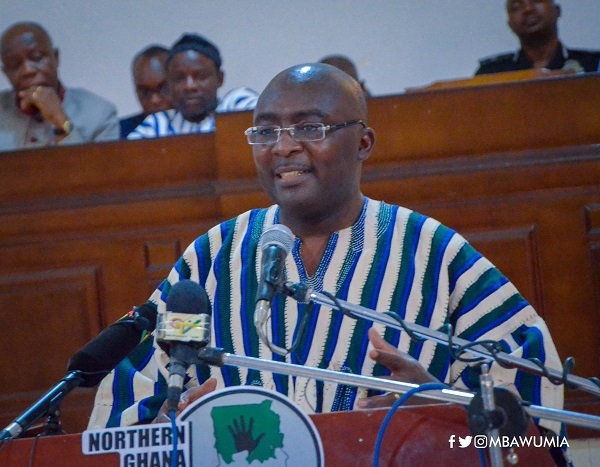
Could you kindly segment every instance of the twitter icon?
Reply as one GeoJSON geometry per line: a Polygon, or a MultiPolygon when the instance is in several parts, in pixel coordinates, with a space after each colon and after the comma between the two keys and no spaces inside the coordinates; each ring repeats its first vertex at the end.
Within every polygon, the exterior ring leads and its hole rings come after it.
{"type": "Polygon", "coordinates": [[[472,440],[472,436],[467,436],[464,438],[463,438],[459,436],[458,441],[459,439],[459,447],[462,448],[466,448],[469,446],[470,446],[472,440]]]}

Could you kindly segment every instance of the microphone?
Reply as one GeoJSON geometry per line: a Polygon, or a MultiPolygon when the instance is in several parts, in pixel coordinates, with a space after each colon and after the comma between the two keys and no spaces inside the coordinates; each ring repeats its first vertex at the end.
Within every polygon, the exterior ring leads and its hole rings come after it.
{"type": "Polygon", "coordinates": [[[54,413],[58,410],[63,398],[78,386],[92,387],[98,384],[115,366],[132,352],[138,345],[144,331],[153,331],[156,325],[156,311],[152,306],[145,304],[138,308],[134,307],[129,316],[118,321],[104,330],[95,338],[73,355],[68,364],[68,372],[66,376],[19,416],[0,433],[0,440],[5,440],[17,438],[33,424],[42,418],[54,413]]]}
{"type": "Polygon", "coordinates": [[[257,292],[254,319],[254,323],[261,338],[263,337],[263,328],[267,321],[273,298],[276,293],[285,280],[284,273],[285,260],[292,248],[294,240],[294,236],[289,228],[281,224],[275,224],[265,230],[261,236],[259,246],[262,252],[261,270],[257,292]]]}
{"type": "Polygon", "coordinates": [[[167,311],[158,313],[156,340],[170,356],[167,396],[169,410],[176,410],[184,383],[187,368],[193,363],[198,361],[197,357],[198,349],[206,346],[210,343],[211,307],[207,294],[203,287],[196,282],[189,280],[182,280],[173,285],[168,295],[166,305],[167,311]]]}
{"type": "Polygon", "coordinates": [[[78,371],[83,380],[80,385],[84,387],[92,387],[96,385],[139,345],[144,331],[152,332],[155,328],[157,312],[151,305],[145,304],[139,307],[135,307],[129,317],[120,320],[105,329],[95,338],[73,355],[68,364],[68,372],[78,371]]]}

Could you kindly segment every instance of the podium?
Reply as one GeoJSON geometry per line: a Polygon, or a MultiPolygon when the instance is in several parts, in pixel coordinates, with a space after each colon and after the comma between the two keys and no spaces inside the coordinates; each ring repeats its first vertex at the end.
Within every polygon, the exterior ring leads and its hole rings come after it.
{"type": "MultiPolygon", "coordinates": [[[[432,405],[409,406],[401,408],[395,413],[386,431],[381,448],[379,461],[381,466],[418,466],[427,465],[450,466],[480,465],[479,453],[472,443],[468,448],[459,448],[458,438],[470,435],[466,422],[467,417],[465,408],[450,404],[430,404],[432,405]],[[455,435],[454,447],[450,447],[450,435],[455,435]]],[[[311,418],[319,431],[324,447],[326,466],[361,466],[372,465],[374,447],[381,424],[388,413],[387,409],[370,410],[312,415],[311,418]]],[[[94,467],[119,465],[119,457],[116,453],[86,456],[82,454],[80,433],[51,437],[17,439],[0,449],[0,465],[14,467],[29,466],[40,467],[62,465],[94,467]]],[[[554,466],[553,461],[546,448],[537,447],[515,448],[515,452],[519,457],[519,465],[554,466]]],[[[539,436],[536,427],[531,422],[527,436],[539,436]]]]}

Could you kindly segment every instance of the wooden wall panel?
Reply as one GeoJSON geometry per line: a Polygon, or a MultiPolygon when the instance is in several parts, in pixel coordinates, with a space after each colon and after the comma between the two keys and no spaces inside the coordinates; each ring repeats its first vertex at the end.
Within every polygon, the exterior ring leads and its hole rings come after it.
{"type": "MultiPolygon", "coordinates": [[[[6,359],[0,369],[0,379],[4,383],[11,381],[18,381],[22,391],[34,391],[41,384],[50,385],[56,377],[52,372],[56,367],[67,366],[62,357],[63,352],[73,353],[101,330],[102,320],[100,316],[103,301],[102,270],[100,266],[91,265],[86,267],[59,268],[42,270],[26,270],[3,274],[0,278],[0,302],[19,306],[8,306],[3,311],[3,321],[10,330],[0,342],[0,351],[2,355],[18,355],[15,349],[30,348],[37,354],[39,364],[26,364],[19,358],[6,359]],[[28,323],[24,327],[21,323],[28,323]]],[[[10,386],[2,384],[2,391],[6,394],[10,386]]]]}
{"type": "MultiPolygon", "coordinates": [[[[103,295],[104,291],[101,265],[77,267],[13,271],[0,274],[0,302],[7,305],[2,313],[4,331],[0,340],[0,353],[3,357],[0,369],[0,408],[3,422],[14,419],[51,387],[66,373],[67,359],[102,330],[103,295]]],[[[74,408],[82,404],[81,392],[73,395],[71,402],[74,408]]],[[[80,424],[78,420],[64,420],[77,428],[80,424]]],[[[80,410],[79,418],[86,413],[80,410]]],[[[90,407],[84,402],[85,410],[90,407]]]]}
{"type": "MultiPolygon", "coordinates": [[[[588,246],[592,271],[591,278],[593,288],[595,296],[595,308],[597,312],[597,318],[600,323],[600,204],[592,204],[584,207],[585,212],[588,240],[588,246]]],[[[591,351],[593,355],[594,351],[598,361],[600,362],[600,345],[591,351]]]]}

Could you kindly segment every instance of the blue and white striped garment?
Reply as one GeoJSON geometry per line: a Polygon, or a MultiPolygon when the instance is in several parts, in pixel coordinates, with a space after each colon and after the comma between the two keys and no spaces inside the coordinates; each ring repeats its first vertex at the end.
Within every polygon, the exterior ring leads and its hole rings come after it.
{"type": "MultiPolygon", "coordinates": [[[[213,114],[209,115],[200,122],[192,122],[185,120],[182,114],[178,111],[172,109],[165,111],[157,112],[146,117],[141,124],[128,135],[127,139],[132,140],[170,136],[182,134],[203,133],[215,132],[215,120],[213,114]]],[[[224,113],[233,111],[250,110],[254,109],[258,98],[258,94],[248,88],[237,88],[230,91],[220,100],[215,112],[218,113],[224,113]]]]}
{"type": "MultiPolygon", "coordinates": [[[[560,368],[558,356],[545,323],[505,277],[458,234],[434,220],[404,208],[365,198],[362,214],[355,224],[332,235],[316,273],[309,278],[300,259],[301,241],[296,237],[294,249],[286,261],[286,278],[294,282],[304,281],[319,291],[329,291],[341,299],[383,312],[391,309],[406,320],[436,329],[446,323],[452,323],[456,335],[466,339],[492,339],[501,341],[506,351],[518,356],[536,357],[549,366],[560,368]]],[[[205,287],[212,303],[212,346],[224,348],[229,353],[365,375],[384,376],[390,371],[368,358],[369,343],[366,331],[374,324],[365,320],[355,320],[323,306],[315,306],[296,352],[285,357],[273,354],[258,338],[253,323],[256,290],[261,261],[258,243],[263,231],[278,221],[278,206],[267,209],[252,210],[215,227],[192,243],[149,301],[160,310],[164,310],[171,285],[182,279],[192,279],[205,287]]],[[[99,388],[90,427],[128,425],[152,420],[165,398],[168,356],[148,338],[104,380],[99,388]]],[[[286,394],[308,413],[355,409],[357,390],[343,385],[240,368],[211,369],[190,367],[186,387],[197,385],[212,375],[218,380],[218,387],[237,385],[260,385],[286,394]]],[[[406,334],[375,324],[376,329],[386,340],[414,357],[438,379],[460,390],[472,390],[479,380],[472,368],[451,358],[446,347],[430,341],[413,343],[406,334]]],[[[492,364],[492,373],[496,384],[519,391],[524,400],[548,407],[563,408],[563,387],[553,385],[545,379],[492,364]]],[[[279,347],[290,347],[296,336],[299,321],[307,311],[307,306],[284,296],[277,296],[273,303],[270,340],[279,347]]],[[[558,423],[541,423],[558,433],[558,423]]]]}

